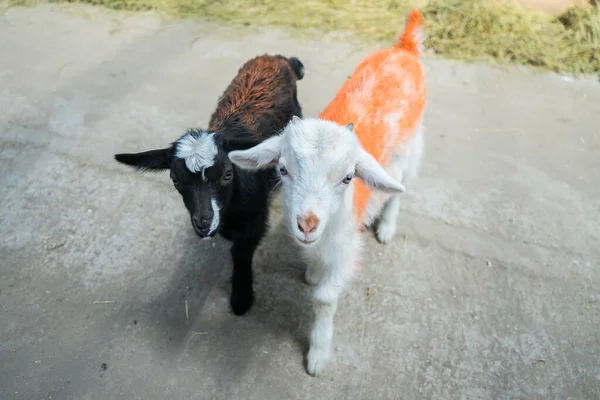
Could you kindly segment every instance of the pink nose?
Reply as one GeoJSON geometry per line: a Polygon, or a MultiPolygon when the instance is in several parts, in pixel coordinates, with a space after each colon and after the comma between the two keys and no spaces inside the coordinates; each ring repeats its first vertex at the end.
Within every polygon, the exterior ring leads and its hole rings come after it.
{"type": "Polygon", "coordinates": [[[305,234],[314,232],[318,228],[319,220],[314,213],[310,212],[306,218],[297,217],[297,222],[299,230],[305,234]]]}

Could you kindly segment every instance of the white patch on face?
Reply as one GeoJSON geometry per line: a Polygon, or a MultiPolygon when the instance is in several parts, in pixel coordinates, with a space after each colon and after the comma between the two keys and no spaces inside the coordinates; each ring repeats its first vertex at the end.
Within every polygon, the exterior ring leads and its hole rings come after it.
{"type": "Polygon", "coordinates": [[[209,235],[213,233],[218,228],[220,220],[219,214],[220,210],[219,204],[215,198],[211,198],[211,205],[213,212],[213,219],[212,219],[210,228],[209,235]]]}
{"type": "Polygon", "coordinates": [[[214,133],[202,133],[198,135],[192,134],[188,134],[177,141],[177,147],[176,156],[179,158],[184,159],[187,167],[191,172],[196,173],[214,165],[214,159],[218,152],[217,146],[214,141],[214,133]]]}

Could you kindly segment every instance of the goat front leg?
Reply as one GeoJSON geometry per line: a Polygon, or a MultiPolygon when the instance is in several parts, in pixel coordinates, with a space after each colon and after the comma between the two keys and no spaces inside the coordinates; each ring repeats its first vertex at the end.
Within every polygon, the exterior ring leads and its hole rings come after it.
{"type": "Polygon", "coordinates": [[[252,306],[254,302],[252,261],[254,254],[260,240],[252,239],[239,239],[234,241],[231,251],[233,262],[232,287],[230,302],[231,308],[234,314],[239,315],[245,314],[252,306]]]}
{"type": "Polygon", "coordinates": [[[330,358],[331,350],[331,345],[333,336],[334,318],[337,307],[339,296],[343,291],[349,279],[351,263],[344,263],[336,266],[326,265],[323,266],[323,276],[314,291],[313,300],[313,307],[315,315],[314,323],[310,335],[310,346],[307,358],[307,372],[312,376],[320,375],[324,370],[330,358]]]}

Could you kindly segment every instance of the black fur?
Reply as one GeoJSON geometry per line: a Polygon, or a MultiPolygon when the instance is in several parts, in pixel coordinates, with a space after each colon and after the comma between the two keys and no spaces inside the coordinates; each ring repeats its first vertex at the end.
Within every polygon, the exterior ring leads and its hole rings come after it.
{"type": "Polygon", "coordinates": [[[304,66],[300,60],[298,58],[294,57],[290,57],[288,60],[289,63],[296,75],[298,80],[301,80],[304,76],[304,66]]]}
{"type": "Polygon", "coordinates": [[[230,303],[233,312],[237,315],[245,314],[252,306],[254,301],[252,262],[254,252],[268,230],[268,212],[271,196],[278,182],[278,176],[274,168],[254,172],[240,169],[230,162],[227,155],[229,151],[247,149],[276,134],[295,116],[302,117],[302,111],[297,98],[296,80],[303,78],[303,64],[296,58],[264,55],[247,62],[219,100],[218,106],[211,118],[208,130],[191,129],[169,147],[135,154],[115,154],[115,160],[143,171],[157,171],[170,169],[170,175],[189,212],[192,225],[196,233],[203,238],[209,235],[208,223],[214,217],[210,200],[216,196],[220,205],[218,233],[234,243],[231,249],[233,263],[232,288],[230,303]],[[212,133],[218,150],[213,166],[204,169],[205,180],[200,173],[191,172],[186,166],[184,160],[176,157],[178,141],[188,135],[199,136],[212,133]],[[250,74],[270,73],[274,70],[280,71],[274,80],[271,74],[268,79],[257,79],[256,90],[243,84],[250,74]],[[248,102],[239,102],[240,98],[248,98],[248,102]],[[287,63],[288,67],[282,68],[280,63],[287,63]],[[269,81],[270,87],[265,87],[264,81],[269,81]]]}

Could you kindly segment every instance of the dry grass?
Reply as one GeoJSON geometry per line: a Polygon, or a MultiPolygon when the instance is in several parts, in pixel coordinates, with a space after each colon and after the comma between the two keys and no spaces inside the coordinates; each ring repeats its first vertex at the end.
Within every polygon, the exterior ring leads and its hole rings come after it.
{"type": "Polygon", "coordinates": [[[445,2],[438,0],[429,4],[424,10],[431,32],[428,45],[436,51],[449,57],[466,60],[476,60],[484,58],[535,66],[548,70],[577,73],[600,74],[600,12],[596,7],[589,10],[571,9],[557,18],[525,11],[511,4],[487,0],[482,1],[470,0],[445,2]]]}
{"type": "Polygon", "coordinates": [[[482,60],[529,65],[548,70],[578,74],[600,74],[600,9],[597,5],[586,10],[571,9],[557,18],[525,11],[509,2],[496,0],[307,0],[296,2],[280,0],[67,0],[103,6],[118,10],[139,11],[153,10],[181,17],[257,26],[266,25],[286,26],[303,31],[350,31],[360,39],[372,41],[389,41],[398,34],[404,23],[404,18],[411,7],[421,7],[426,18],[428,35],[427,46],[438,54],[448,57],[467,61],[482,60]]]}

